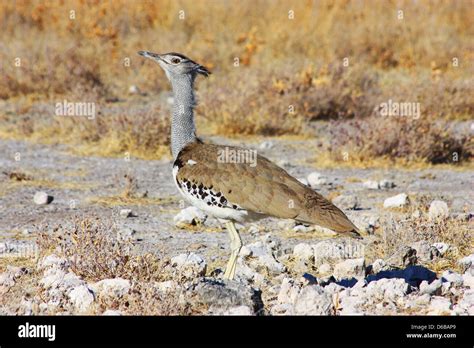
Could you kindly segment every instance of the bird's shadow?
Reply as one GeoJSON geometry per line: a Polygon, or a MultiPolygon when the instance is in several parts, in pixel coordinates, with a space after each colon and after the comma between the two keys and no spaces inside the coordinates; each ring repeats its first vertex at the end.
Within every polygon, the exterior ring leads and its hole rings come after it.
{"type": "MultiPolygon", "coordinates": [[[[410,285],[414,287],[419,287],[420,283],[425,280],[429,283],[436,279],[436,273],[432,271],[425,267],[418,265],[412,265],[414,266],[409,266],[404,269],[398,269],[382,271],[375,274],[370,274],[364,278],[367,284],[373,281],[384,279],[391,279],[398,278],[403,279],[410,285]]],[[[348,288],[352,288],[360,280],[353,277],[354,278],[348,278],[337,280],[329,281],[328,284],[332,282],[336,283],[338,285],[348,288]]]]}

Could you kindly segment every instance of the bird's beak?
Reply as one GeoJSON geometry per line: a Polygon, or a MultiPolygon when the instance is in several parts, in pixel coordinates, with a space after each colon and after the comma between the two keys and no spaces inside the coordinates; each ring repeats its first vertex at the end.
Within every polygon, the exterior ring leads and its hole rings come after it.
{"type": "Polygon", "coordinates": [[[155,53],[147,51],[138,51],[138,54],[146,58],[148,58],[159,61],[162,61],[160,54],[155,53]]]}

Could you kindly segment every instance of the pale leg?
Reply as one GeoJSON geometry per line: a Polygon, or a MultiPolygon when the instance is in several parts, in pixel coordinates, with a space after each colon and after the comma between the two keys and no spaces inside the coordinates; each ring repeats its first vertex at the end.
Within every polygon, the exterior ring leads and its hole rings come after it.
{"type": "Polygon", "coordinates": [[[228,231],[230,238],[231,242],[230,247],[231,245],[231,255],[226,267],[224,275],[223,274],[224,279],[233,279],[235,275],[237,261],[238,255],[242,246],[242,242],[239,234],[235,228],[235,226],[233,222],[230,221],[226,223],[226,227],[228,231]]]}

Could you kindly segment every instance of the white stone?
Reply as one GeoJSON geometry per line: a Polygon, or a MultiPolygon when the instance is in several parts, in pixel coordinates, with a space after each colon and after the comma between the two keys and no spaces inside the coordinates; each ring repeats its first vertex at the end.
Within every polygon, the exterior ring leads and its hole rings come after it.
{"type": "Polygon", "coordinates": [[[376,190],[380,188],[378,182],[373,180],[370,180],[363,182],[363,186],[369,189],[376,190]]]}
{"type": "Polygon", "coordinates": [[[207,218],[207,215],[203,212],[197,208],[193,206],[192,206],[181,210],[174,218],[175,225],[180,226],[178,225],[186,224],[190,225],[191,224],[195,225],[196,224],[205,222],[207,218]]]}
{"type": "Polygon", "coordinates": [[[251,249],[244,245],[243,245],[240,250],[239,253],[240,256],[244,257],[248,257],[252,256],[252,251],[251,249]]]}
{"type": "MultiPolygon", "coordinates": [[[[260,272],[261,266],[265,268],[272,274],[279,274],[285,271],[286,267],[279,261],[275,258],[274,253],[278,253],[280,246],[280,242],[272,238],[268,234],[259,241],[246,245],[247,250],[244,252],[249,256],[244,256],[239,259],[241,263],[251,267],[253,271],[251,272],[247,270],[246,278],[249,279],[250,273],[254,273],[255,270],[260,272]]],[[[256,277],[260,278],[260,276],[253,274],[252,279],[256,277]]]]}
{"type": "Polygon", "coordinates": [[[80,277],[71,271],[68,271],[70,272],[66,273],[62,281],[61,285],[63,289],[67,289],[81,285],[85,284],[85,281],[80,277]]]}
{"type": "Polygon", "coordinates": [[[432,246],[436,248],[439,252],[442,257],[447,251],[448,251],[450,247],[447,243],[440,242],[432,244],[432,246]]]}
{"type": "Polygon", "coordinates": [[[414,211],[411,215],[412,218],[417,219],[421,218],[422,215],[420,209],[419,211],[418,209],[414,211]]]}
{"type": "Polygon", "coordinates": [[[404,279],[398,278],[393,278],[389,279],[387,278],[383,278],[376,281],[369,282],[366,288],[368,296],[372,296],[376,298],[393,300],[398,297],[402,297],[406,295],[409,290],[409,286],[404,279]]]}
{"type": "Polygon", "coordinates": [[[402,193],[395,196],[390,197],[386,199],[385,198],[384,205],[383,203],[384,208],[393,208],[402,207],[408,204],[409,203],[407,194],[403,193],[402,193]]]}
{"type": "Polygon", "coordinates": [[[378,272],[384,271],[389,269],[389,267],[386,262],[382,259],[376,259],[372,264],[372,273],[375,274],[380,273],[378,272]]]}
{"type": "Polygon", "coordinates": [[[327,263],[322,263],[318,268],[318,272],[322,274],[329,274],[331,271],[331,265],[327,263]]]}
{"type": "Polygon", "coordinates": [[[69,265],[69,263],[67,259],[58,257],[58,256],[54,254],[50,254],[41,259],[38,264],[38,269],[42,270],[43,269],[51,267],[55,267],[63,269],[66,269],[69,265]]]}
{"type": "Polygon", "coordinates": [[[368,284],[366,280],[364,279],[359,279],[356,284],[354,284],[352,288],[355,289],[360,289],[366,287],[367,283],[368,284]]]}
{"type": "Polygon", "coordinates": [[[278,303],[283,304],[294,304],[299,293],[300,289],[296,286],[292,280],[288,278],[284,278],[281,285],[277,298],[278,303]]]}
{"type": "Polygon", "coordinates": [[[276,260],[274,256],[269,254],[266,254],[266,255],[258,257],[258,260],[260,264],[266,267],[268,271],[272,274],[279,274],[286,271],[286,267],[281,263],[277,260],[276,260]]]}
{"type": "Polygon", "coordinates": [[[271,141],[263,141],[259,146],[260,149],[263,150],[270,149],[274,147],[274,143],[271,141]]]}
{"type": "Polygon", "coordinates": [[[119,214],[120,214],[121,217],[127,218],[132,216],[133,214],[132,215],[132,210],[130,209],[121,209],[119,214]]]}
{"type": "Polygon", "coordinates": [[[449,216],[449,209],[447,203],[443,201],[438,200],[434,200],[430,205],[428,215],[431,220],[433,220],[445,218],[449,216]]]}
{"type": "Polygon", "coordinates": [[[312,246],[308,244],[304,243],[300,243],[294,246],[293,253],[294,257],[298,260],[302,260],[306,262],[312,262],[314,259],[314,250],[312,246]]]}
{"type": "Polygon", "coordinates": [[[248,316],[253,315],[253,312],[251,308],[245,305],[240,305],[242,306],[237,306],[229,308],[225,311],[221,314],[223,315],[236,316],[248,316]]]}
{"type": "Polygon", "coordinates": [[[426,241],[425,240],[421,240],[411,244],[410,247],[416,250],[416,255],[419,260],[426,261],[430,261],[435,259],[440,256],[441,256],[439,250],[426,241]]]}
{"type": "Polygon", "coordinates": [[[395,183],[392,181],[386,179],[382,179],[379,183],[379,188],[384,189],[391,189],[391,188],[395,187],[395,183]]]}
{"type": "Polygon", "coordinates": [[[40,205],[45,205],[49,204],[52,200],[52,197],[51,197],[46,193],[42,191],[38,191],[40,192],[36,192],[33,198],[35,204],[40,205]]]}
{"type": "Polygon", "coordinates": [[[307,226],[300,224],[299,224],[295,226],[291,229],[295,232],[304,232],[302,233],[308,232],[312,229],[311,228],[307,226]]]}
{"type": "Polygon", "coordinates": [[[130,289],[131,285],[130,280],[121,278],[114,278],[110,279],[104,279],[95,283],[90,285],[90,286],[93,291],[101,296],[108,297],[121,297],[127,293],[130,289]]]}
{"type": "Polygon", "coordinates": [[[458,307],[463,310],[461,311],[468,314],[469,315],[474,315],[474,289],[470,289],[465,291],[461,298],[458,302],[458,307]]]}
{"type": "Polygon", "coordinates": [[[332,296],[324,292],[324,291],[319,285],[313,285],[304,287],[298,295],[295,302],[294,307],[294,314],[299,315],[331,315],[334,311],[334,306],[332,300],[332,296]]]}
{"type": "Polygon", "coordinates": [[[167,281],[157,282],[154,284],[155,286],[160,292],[167,293],[171,292],[177,289],[178,288],[178,284],[174,281],[173,280],[169,280],[167,281]]]}
{"type": "Polygon", "coordinates": [[[429,304],[431,300],[431,296],[428,294],[422,294],[424,295],[417,296],[413,299],[413,303],[417,305],[422,305],[424,306],[429,304]]]}
{"type": "Polygon", "coordinates": [[[437,295],[441,293],[442,281],[441,279],[437,279],[429,283],[425,280],[421,282],[419,287],[420,291],[420,294],[437,295]]]}
{"type": "Polygon", "coordinates": [[[366,302],[364,297],[352,296],[342,296],[344,297],[339,297],[340,305],[339,315],[361,315],[364,313],[361,309],[362,305],[363,307],[365,303],[366,302]]]}
{"type": "Polygon", "coordinates": [[[189,278],[194,277],[204,276],[206,272],[207,266],[206,262],[201,256],[194,253],[190,253],[188,254],[181,254],[172,258],[171,261],[171,265],[176,268],[179,274],[189,278]]]}
{"type": "Polygon", "coordinates": [[[470,266],[474,266],[474,253],[459,260],[458,263],[465,267],[466,269],[472,267],[470,266]]]}
{"type": "Polygon", "coordinates": [[[342,195],[335,197],[332,201],[332,203],[336,205],[338,207],[345,210],[353,210],[359,208],[359,201],[357,196],[353,195],[342,195]]]}
{"type": "Polygon", "coordinates": [[[442,279],[444,279],[448,282],[455,286],[462,286],[464,281],[463,278],[463,276],[457,273],[453,272],[449,270],[447,270],[442,273],[442,279]]]}
{"type": "Polygon", "coordinates": [[[102,315],[107,316],[120,316],[123,314],[119,311],[117,310],[113,310],[109,309],[105,311],[102,314],[102,315]]]}
{"type": "Polygon", "coordinates": [[[330,294],[335,294],[340,292],[344,290],[346,288],[342,286],[335,283],[330,283],[324,287],[324,291],[330,294]]]}
{"type": "Polygon", "coordinates": [[[39,282],[45,289],[58,287],[65,275],[65,271],[56,268],[53,268],[46,270],[43,276],[40,280],[39,282]]]}
{"type": "Polygon", "coordinates": [[[264,284],[265,282],[265,277],[261,274],[257,272],[246,263],[243,258],[238,258],[237,263],[236,278],[239,279],[244,280],[247,282],[252,283],[259,286],[264,284]]]}
{"type": "Polygon", "coordinates": [[[131,85],[129,88],[128,92],[131,94],[140,94],[140,92],[137,86],[135,85],[131,85]]]}
{"type": "Polygon", "coordinates": [[[333,274],[335,278],[340,279],[362,278],[365,276],[365,262],[364,258],[360,258],[356,259],[348,259],[336,264],[333,274]]]}
{"type": "Polygon", "coordinates": [[[468,273],[466,273],[462,275],[463,281],[463,285],[472,289],[474,289],[474,276],[468,273]]]}
{"type": "Polygon", "coordinates": [[[354,223],[359,230],[364,231],[369,234],[373,234],[380,225],[380,216],[375,215],[371,213],[363,212],[359,213],[355,214],[357,215],[349,215],[350,220],[354,223]]]}
{"type": "MultiPolygon", "coordinates": [[[[253,257],[258,257],[266,255],[268,252],[267,248],[266,247],[262,241],[256,241],[258,242],[251,243],[246,245],[246,247],[250,252],[250,256],[253,257]]],[[[248,251],[245,252],[248,253],[248,251]]]]}
{"type": "Polygon", "coordinates": [[[433,315],[443,315],[449,314],[451,313],[452,305],[451,301],[447,298],[439,296],[434,296],[436,297],[433,297],[428,308],[428,314],[433,315]]]}
{"type": "Polygon", "coordinates": [[[318,186],[324,185],[328,183],[328,179],[320,173],[316,172],[312,172],[307,176],[307,180],[310,186],[310,187],[315,188],[320,187],[318,186]]]}
{"type": "Polygon", "coordinates": [[[90,307],[94,301],[94,295],[92,291],[84,285],[80,285],[75,287],[69,292],[68,296],[71,302],[78,311],[82,312],[86,312],[90,307]]]}

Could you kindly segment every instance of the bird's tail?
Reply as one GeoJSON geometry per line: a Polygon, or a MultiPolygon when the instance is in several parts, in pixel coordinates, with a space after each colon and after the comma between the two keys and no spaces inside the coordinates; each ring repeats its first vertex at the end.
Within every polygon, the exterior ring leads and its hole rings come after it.
{"type": "Polygon", "coordinates": [[[358,229],[345,214],[345,213],[324,197],[313,191],[313,194],[309,197],[307,196],[299,215],[297,216],[296,220],[325,227],[335,232],[349,236],[360,240],[362,237],[358,229]]]}

